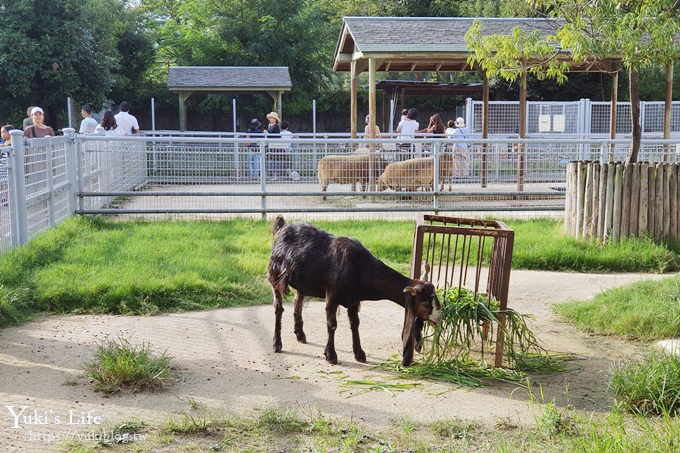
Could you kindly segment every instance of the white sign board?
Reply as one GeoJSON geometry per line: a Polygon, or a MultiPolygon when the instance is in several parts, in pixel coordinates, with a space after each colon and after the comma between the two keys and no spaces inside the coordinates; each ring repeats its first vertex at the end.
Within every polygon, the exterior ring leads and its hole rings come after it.
{"type": "Polygon", "coordinates": [[[538,128],[539,132],[550,132],[551,120],[551,119],[550,115],[539,115],[539,117],[538,128]]]}
{"type": "Polygon", "coordinates": [[[565,130],[565,115],[554,115],[553,120],[553,131],[560,132],[564,132],[565,130]]]}

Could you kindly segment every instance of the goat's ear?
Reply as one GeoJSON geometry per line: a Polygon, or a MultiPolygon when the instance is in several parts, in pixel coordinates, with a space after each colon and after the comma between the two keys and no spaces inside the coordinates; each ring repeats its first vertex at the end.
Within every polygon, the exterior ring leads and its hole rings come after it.
{"type": "Polygon", "coordinates": [[[404,324],[402,334],[403,351],[402,366],[409,366],[413,360],[414,350],[416,345],[415,342],[415,330],[416,320],[415,311],[413,306],[414,300],[407,297],[404,324]]]}
{"type": "Polygon", "coordinates": [[[403,289],[404,294],[410,294],[411,296],[415,296],[417,292],[417,291],[414,287],[408,286],[403,289]]]}

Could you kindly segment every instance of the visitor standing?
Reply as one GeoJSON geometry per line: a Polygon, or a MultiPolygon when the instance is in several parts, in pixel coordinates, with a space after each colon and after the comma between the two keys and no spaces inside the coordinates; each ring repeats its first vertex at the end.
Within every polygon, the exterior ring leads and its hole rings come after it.
{"type": "MultiPolygon", "coordinates": [[[[248,165],[249,176],[252,178],[259,178],[260,174],[260,151],[258,143],[254,142],[246,142],[248,165]]],[[[263,137],[262,124],[257,118],[253,118],[247,130],[247,134],[246,138],[259,138],[263,137]]]]}
{"type": "Polygon", "coordinates": [[[26,113],[27,117],[23,119],[22,127],[24,131],[27,127],[34,125],[33,124],[33,122],[31,113],[33,109],[36,106],[29,106],[27,109],[26,113]]]}
{"type": "MultiPolygon", "coordinates": [[[[408,110],[406,119],[402,120],[397,130],[400,139],[413,140],[415,133],[419,129],[419,124],[416,120],[418,112],[414,107],[408,110]]],[[[399,156],[397,156],[397,160],[403,160],[410,159],[413,153],[419,154],[419,148],[413,147],[411,143],[402,143],[398,146],[401,152],[399,156]]]]}
{"type": "Polygon", "coordinates": [[[96,135],[116,136],[120,136],[125,135],[126,130],[120,127],[117,122],[116,118],[111,111],[106,111],[103,116],[101,123],[96,126],[95,131],[96,135]]]}
{"type": "MultiPolygon", "coordinates": [[[[471,167],[469,147],[468,143],[464,142],[456,142],[454,146],[454,175],[460,177],[465,177],[469,176],[471,167]]],[[[471,132],[465,125],[464,119],[462,117],[458,117],[454,123],[455,127],[451,138],[466,139],[470,138],[471,132]]]]}
{"type": "MultiPolygon", "coordinates": [[[[267,172],[273,181],[278,179],[279,174],[283,175],[283,170],[281,167],[281,162],[283,151],[278,144],[271,144],[266,151],[268,167],[267,172]]],[[[275,139],[280,138],[281,129],[279,116],[277,112],[270,112],[266,117],[269,123],[265,131],[265,134],[268,139],[275,139]]]]}
{"type": "Polygon", "coordinates": [[[79,134],[94,134],[96,128],[98,124],[96,120],[91,117],[91,109],[88,105],[84,105],[81,110],[81,115],[83,118],[80,125],[79,134]]]}
{"type": "Polygon", "coordinates": [[[282,142],[281,147],[283,151],[283,155],[282,160],[287,168],[289,177],[293,180],[299,180],[300,176],[296,169],[296,157],[294,153],[293,147],[290,141],[284,141],[284,139],[292,139],[294,135],[289,129],[289,123],[284,120],[281,124],[281,136],[282,142]]]}
{"type": "Polygon", "coordinates": [[[123,101],[120,105],[120,112],[114,116],[117,124],[121,129],[125,135],[129,135],[139,133],[140,129],[136,117],[129,113],[130,107],[129,103],[127,101],[123,101]]]}
{"type": "Polygon", "coordinates": [[[439,114],[435,114],[430,117],[429,125],[424,129],[415,132],[422,132],[436,134],[445,134],[445,127],[443,123],[439,114]]]}
{"type": "Polygon", "coordinates": [[[51,127],[44,124],[44,113],[41,107],[34,107],[31,111],[31,117],[33,121],[33,125],[27,127],[24,131],[24,136],[28,138],[41,138],[49,136],[55,136],[55,134],[51,127]]]}

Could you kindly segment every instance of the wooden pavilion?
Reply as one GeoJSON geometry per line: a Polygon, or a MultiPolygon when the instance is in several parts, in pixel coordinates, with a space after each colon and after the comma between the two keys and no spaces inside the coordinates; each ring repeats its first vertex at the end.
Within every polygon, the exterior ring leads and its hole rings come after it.
{"type": "MultiPolygon", "coordinates": [[[[480,68],[472,66],[467,62],[472,53],[467,46],[464,36],[476,18],[449,17],[445,18],[375,17],[344,17],[334,57],[333,70],[337,72],[350,72],[351,90],[351,135],[356,138],[357,126],[357,100],[358,76],[363,72],[368,72],[369,110],[372,131],[376,115],[376,72],[479,72],[483,80],[483,115],[482,138],[488,138],[488,113],[489,91],[488,77],[480,68]]],[[[553,34],[561,23],[561,20],[538,18],[478,18],[482,23],[482,35],[509,34],[514,27],[522,27],[528,34],[536,30],[543,35],[553,34]]],[[[615,138],[617,90],[618,73],[622,67],[621,59],[617,57],[585,63],[573,62],[566,51],[556,57],[570,63],[572,71],[609,73],[613,76],[610,133],[615,138]]],[[[526,71],[520,78],[519,138],[526,138],[526,71]]]]}
{"type": "Polygon", "coordinates": [[[292,84],[287,67],[246,66],[242,67],[228,66],[169,66],[167,85],[170,91],[177,92],[179,101],[180,131],[186,130],[186,101],[193,93],[198,92],[206,94],[243,93],[261,93],[269,95],[273,100],[273,109],[282,119],[282,93],[291,90],[292,84]]]}

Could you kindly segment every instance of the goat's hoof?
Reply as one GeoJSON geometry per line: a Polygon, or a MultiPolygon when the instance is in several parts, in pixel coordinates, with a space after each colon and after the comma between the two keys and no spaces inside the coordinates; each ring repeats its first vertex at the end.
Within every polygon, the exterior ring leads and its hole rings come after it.
{"type": "Polygon", "coordinates": [[[421,342],[417,342],[415,346],[415,351],[420,353],[422,349],[422,344],[421,342]]]}
{"type": "Polygon", "coordinates": [[[366,355],[364,351],[362,350],[358,350],[360,351],[355,351],[355,357],[356,361],[363,363],[367,362],[366,361],[366,355]]]}
{"type": "Polygon", "coordinates": [[[306,336],[304,332],[297,332],[296,330],[295,334],[296,334],[297,341],[304,344],[308,341],[306,341],[306,336]]]}
{"type": "Polygon", "coordinates": [[[275,339],[273,343],[273,349],[275,353],[277,353],[281,352],[282,348],[282,343],[280,339],[275,339]]]}
{"type": "Polygon", "coordinates": [[[336,364],[338,363],[336,351],[327,351],[329,350],[325,351],[325,355],[326,361],[332,364],[336,364]]]}

